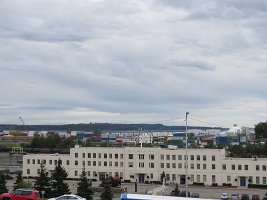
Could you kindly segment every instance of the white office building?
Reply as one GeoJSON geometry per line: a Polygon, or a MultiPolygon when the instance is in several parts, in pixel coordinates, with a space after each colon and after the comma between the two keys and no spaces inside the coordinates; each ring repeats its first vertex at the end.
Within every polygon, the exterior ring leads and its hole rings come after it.
{"type": "MultiPolygon", "coordinates": [[[[180,149],[145,148],[129,147],[118,148],[112,147],[77,147],[70,149],[70,155],[50,154],[30,154],[23,156],[23,177],[34,177],[38,176],[41,159],[45,162],[49,174],[53,173],[54,168],[59,159],[62,161],[62,165],[67,171],[70,178],[78,178],[81,173],[84,165],[89,179],[100,180],[107,174],[110,176],[121,176],[125,180],[133,182],[147,182],[160,181],[163,171],[166,177],[167,182],[172,183],[185,184],[186,167],[185,163],[186,155],[186,149],[180,149]]],[[[266,180],[267,174],[266,168],[267,162],[267,158],[255,158],[251,159],[245,158],[236,158],[226,157],[226,153],[224,149],[188,149],[187,153],[188,157],[188,184],[221,185],[241,186],[246,187],[250,184],[267,184],[266,180]]]]}

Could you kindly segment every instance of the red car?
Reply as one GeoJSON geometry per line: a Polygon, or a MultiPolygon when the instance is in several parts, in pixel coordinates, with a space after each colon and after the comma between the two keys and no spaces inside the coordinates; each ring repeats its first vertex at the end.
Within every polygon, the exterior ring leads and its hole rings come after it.
{"type": "Polygon", "coordinates": [[[29,188],[31,189],[18,189],[16,190],[12,193],[4,193],[0,196],[0,200],[40,200],[40,196],[39,191],[29,188]]]}

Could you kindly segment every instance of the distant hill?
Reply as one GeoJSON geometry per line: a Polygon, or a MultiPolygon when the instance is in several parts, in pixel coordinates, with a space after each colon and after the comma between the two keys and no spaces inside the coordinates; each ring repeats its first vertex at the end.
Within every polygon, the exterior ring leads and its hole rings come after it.
{"type": "MultiPolygon", "coordinates": [[[[167,126],[160,124],[123,124],[101,123],[93,123],[87,124],[82,123],[78,124],[74,124],[56,125],[25,125],[27,126],[20,125],[4,124],[0,124],[0,130],[6,130],[37,131],[97,131],[95,130],[102,131],[136,131],[140,130],[141,127],[143,131],[185,131],[185,126],[167,126]]],[[[214,127],[208,127],[188,126],[188,129],[197,129],[204,130],[215,129],[223,131],[224,130],[228,130],[228,128],[214,127]]]]}

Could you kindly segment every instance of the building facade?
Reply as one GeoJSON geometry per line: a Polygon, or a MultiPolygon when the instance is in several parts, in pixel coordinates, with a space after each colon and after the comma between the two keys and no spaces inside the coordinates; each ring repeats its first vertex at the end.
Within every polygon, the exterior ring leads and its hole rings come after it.
{"type": "MultiPolygon", "coordinates": [[[[62,165],[69,174],[68,178],[79,178],[83,168],[84,167],[89,179],[102,180],[107,173],[110,176],[121,176],[125,180],[133,182],[146,182],[161,181],[162,174],[165,173],[166,181],[172,183],[184,184],[186,175],[186,149],[173,149],[125,147],[120,148],[110,147],[77,147],[70,149],[70,155],[52,154],[29,154],[23,156],[23,177],[34,177],[38,176],[41,160],[45,162],[47,171],[52,175],[55,165],[60,158],[62,165]]],[[[263,158],[258,159],[236,158],[227,157],[224,149],[187,149],[188,161],[188,184],[220,185],[242,186],[246,187],[250,184],[261,184],[266,185],[267,170],[266,172],[267,159],[263,158]]]]}

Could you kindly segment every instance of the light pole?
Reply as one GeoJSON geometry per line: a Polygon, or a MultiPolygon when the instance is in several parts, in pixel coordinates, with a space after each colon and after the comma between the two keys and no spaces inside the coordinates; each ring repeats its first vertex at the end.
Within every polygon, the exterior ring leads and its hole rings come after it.
{"type": "Polygon", "coordinates": [[[187,183],[188,179],[188,155],[187,151],[188,147],[188,140],[187,125],[187,119],[189,112],[186,112],[186,175],[185,179],[186,177],[185,183],[186,191],[185,189],[186,193],[186,197],[188,197],[188,181],[187,183]]]}

